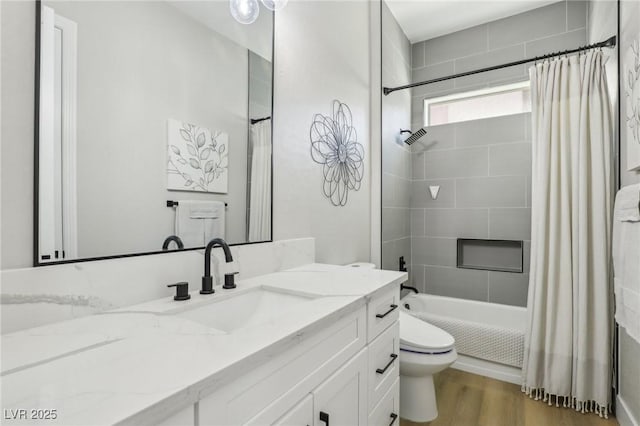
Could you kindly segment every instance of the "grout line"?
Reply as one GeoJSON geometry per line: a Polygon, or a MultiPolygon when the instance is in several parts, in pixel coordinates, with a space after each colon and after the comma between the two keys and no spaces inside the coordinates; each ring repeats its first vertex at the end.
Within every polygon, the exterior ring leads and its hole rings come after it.
{"type": "Polygon", "coordinates": [[[487,160],[487,177],[488,177],[492,176],[491,171],[491,148],[488,146],[486,146],[487,160]]]}
{"type": "Polygon", "coordinates": [[[405,177],[397,175],[393,173],[391,173],[384,171],[383,174],[385,174],[389,176],[395,177],[395,178],[411,182],[412,181],[415,179],[408,179],[405,177]]]}
{"type": "Polygon", "coordinates": [[[486,34],[486,44],[487,52],[491,51],[491,49],[489,37],[489,24],[491,23],[487,23],[485,24],[486,34]]]}
{"type": "Polygon", "coordinates": [[[411,210],[411,207],[407,207],[389,206],[382,206],[383,209],[390,209],[407,210],[411,210]]]}
{"type": "Polygon", "coordinates": [[[453,199],[454,203],[453,204],[456,209],[458,208],[457,203],[457,182],[458,178],[454,179],[453,192],[453,199]]]}
{"type": "Polygon", "coordinates": [[[421,209],[423,210],[422,214],[423,220],[423,235],[426,235],[427,231],[426,233],[426,209],[421,209]]]}

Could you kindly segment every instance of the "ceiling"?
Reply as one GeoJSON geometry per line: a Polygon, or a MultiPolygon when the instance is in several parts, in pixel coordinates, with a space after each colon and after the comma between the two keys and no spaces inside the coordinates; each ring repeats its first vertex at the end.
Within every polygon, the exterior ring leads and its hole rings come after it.
{"type": "Polygon", "coordinates": [[[429,39],[520,13],[557,2],[559,0],[505,0],[499,1],[467,0],[386,0],[387,5],[409,39],[413,43],[429,39]]]}
{"type": "Polygon", "coordinates": [[[272,12],[260,6],[260,13],[257,20],[252,25],[245,25],[235,21],[230,13],[228,1],[221,0],[215,1],[187,0],[165,0],[170,4],[179,9],[182,13],[240,45],[248,49],[270,61],[272,60],[273,20],[272,12]]]}

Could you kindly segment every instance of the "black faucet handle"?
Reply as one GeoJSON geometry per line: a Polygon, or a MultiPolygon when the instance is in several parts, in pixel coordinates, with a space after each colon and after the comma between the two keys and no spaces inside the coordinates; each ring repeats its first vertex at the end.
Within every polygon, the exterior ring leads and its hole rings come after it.
{"type": "Polygon", "coordinates": [[[174,296],[174,300],[178,301],[182,301],[189,300],[191,297],[189,293],[188,286],[188,282],[180,282],[172,284],[166,286],[170,288],[172,287],[176,287],[176,295],[174,296]]]}
{"type": "Polygon", "coordinates": [[[235,275],[239,273],[237,272],[228,272],[230,273],[225,273],[224,279],[224,283],[222,287],[224,289],[233,289],[237,287],[235,283],[235,275]]]}

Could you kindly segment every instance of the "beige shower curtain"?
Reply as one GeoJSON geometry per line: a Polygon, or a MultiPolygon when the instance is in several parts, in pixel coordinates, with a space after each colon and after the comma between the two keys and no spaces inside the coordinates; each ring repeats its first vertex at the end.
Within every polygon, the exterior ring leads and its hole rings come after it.
{"type": "Polygon", "coordinates": [[[531,68],[533,146],[532,171],[532,238],[528,309],[529,322],[525,342],[523,373],[523,391],[535,399],[585,412],[592,411],[606,418],[611,400],[612,315],[610,277],[612,189],[612,121],[602,51],[589,51],[585,54],[546,61],[531,68]]]}
{"type": "Polygon", "coordinates": [[[252,147],[250,195],[249,214],[249,227],[248,238],[249,242],[267,241],[271,239],[271,158],[272,154],[271,131],[271,120],[264,120],[251,125],[250,140],[252,147]]]}

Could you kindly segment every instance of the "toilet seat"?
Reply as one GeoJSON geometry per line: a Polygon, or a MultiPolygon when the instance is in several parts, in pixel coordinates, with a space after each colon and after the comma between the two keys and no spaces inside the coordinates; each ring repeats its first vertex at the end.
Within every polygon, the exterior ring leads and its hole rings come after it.
{"type": "Polygon", "coordinates": [[[407,313],[400,311],[399,315],[400,329],[400,351],[422,354],[437,355],[449,353],[454,350],[455,340],[450,334],[439,328],[422,320],[418,319],[407,313]]]}

